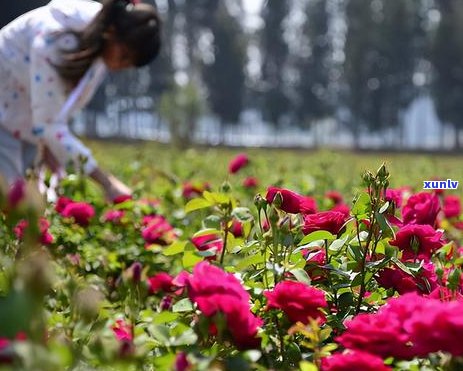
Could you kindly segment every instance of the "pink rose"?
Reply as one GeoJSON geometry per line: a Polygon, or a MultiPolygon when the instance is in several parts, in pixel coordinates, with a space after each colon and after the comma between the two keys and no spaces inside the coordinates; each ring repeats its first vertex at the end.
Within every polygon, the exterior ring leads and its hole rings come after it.
{"type": "Polygon", "coordinates": [[[220,235],[213,233],[209,233],[211,234],[207,234],[194,237],[191,238],[191,241],[196,248],[200,251],[210,251],[216,254],[221,252],[223,248],[223,241],[220,235]]]}
{"type": "Polygon", "coordinates": [[[461,204],[460,199],[458,196],[452,195],[448,195],[444,197],[443,206],[443,211],[446,218],[448,218],[459,217],[461,213],[461,204]]]}
{"type": "Polygon", "coordinates": [[[131,342],[133,339],[132,330],[132,326],[128,324],[123,320],[117,320],[113,326],[112,327],[113,332],[117,339],[118,340],[122,342],[122,341],[126,341],[131,342]]]}
{"type": "Polygon", "coordinates": [[[325,193],[325,197],[331,200],[335,206],[336,205],[339,204],[343,202],[343,197],[340,192],[332,190],[325,193]]]}
{"type": "Polygon", "coordinates": [[[26,184],[24,180],[25,179],[19,179],[16,181],[11,185],[7,195],[9,207],[14,208],[22,201],[26,194],[26,184]]]}
{"type": "Polygon", "coordinates": [[[152,216],[143,218],[143,224],[147,226],[142,229],[142,236],[145,241],[149,244],[157,244],[163,246],[167,245],[173,242],[176,238],[176,234],[174,229],[164,217],[160,215],[152,216]]]}
{"type": "Polygon", "coordinates": [[[340,212],[334,211],[326,211],[313,214],[305,215],[304,218],[303,233],[306,235],[316,231],[322,230],[327,231],[335,235],[337,235],[347,220],[346,215],[340,212]]]}
{"type": "Polygon", "coordinates": [[[231,335],[231,337],[239,349],[246,349],[258,347],[261,341],[256,337],[258,328],[262,324],[262,320],[251,313],[250,301],[250,297],[236,277],[232,274],[224,272],[219,268],[211,265],[207,262],[200,262],[193,268],[193,274],[186,279],[186,283],[190,300],[196,304],[204,316],[209,318],[214,317],[217,313],[221,313],[225,316],[227,328],[231,335]]]}
{"type": "Polygon", "coordinates": [[[385,371],[393,369],[385,365],[383,359],[377,356],[361,351],[350,351],[347,353],[338,353],[322,359],[322,371],[351,371],[355,370],[370,371],[385,371]]]}
{"type": "Polygon", "coordinates": [[[148,285],[150,294],[155,294],[161,291],[168,293],[173,291],[177,288],[173,282],[173,277],[167,273],[161,272],[155,275],[148,278],[148,285]]]}
{"type": "Polygon", "coordinates": [[[242,154],[238,154],[235,158],[230,161],[229,166],[229,173],[234,174],[244,167],[249,164],[249,159],[247,155],[243,153],[242,154]]]}
{"type": "MultiPolygon", "coordinates": [[[[44,245],[48,245],[53,244],[54,240],[53,236],[49,233],[48,229],[51,224],[43,217],[39,219],[39,230],[40,234],[39,238],[39,242],[44,245]]],[[[21,241],[24,237],[24,234],[28,226],[28,221],[24,220],[20,220],[13,230],[17,238],[21,241]]]]}
{"type": "Polygon", "coordinates": [[[242,184],[244,188],[256,188],[259,184],[258,178],[250,176],[244,179],[242,184]]]}
{"type": "Polygon", "coordinates": [[[204,191],[209,189],[210,187],[208,183],[206,183],[202,184],[198,183],[187,182],[183,184],[182,189],[182,196],[187,199],[190,199],[199,196],[201,196],[204,191]]]}
{"type": "Polygon", "coordinates": [[[114,204],[119,204],[129,200],[131,200],[133,199],[131,195],[127,194],[123,194],[125,195],[120,195],[114,198],[113,201],[114,204]]]}
{"type": "Polygon", "coordinates": [[[403,220],[404,224],[420,224],[424,225],[426,224],[434,226],[436,221],[437,216],[440,210],[440,205],[438,195],[424,192],[422,192],[411,196],[408,200],[402,211],[403,220]]]}
{"type": "Polygon", "coordinates": [[[282,281],[276,285],[272,291],[265,291],[264,294],[268,301],[267,306],[270,309],[281,309],[288,317],[293,322],[301,322],[305,324],[309,323],[309,318],[316,319],[325,320],[325,316],[321,309],[327,306],[324,292],[316,288],[312,287],[300,282],[290,281],[282,281]]]}
{"type": "Polygon", "coordinates": [[[379,275],[376,279],[379,285],[387,289],[392,288],[402,295],[406,293],[413,292],[420,294],[428,294],[437,287],[437,281],[438,279],[434,271],[434,266],[430,263],[426,263],[416,277],[410,275],[398,268],[393,269],[389,268],[386,268],[379,272],[379,275]]]}
{"type": "Polygon", "coordinates": [[[443,233],[437,231],[429,225],[424,225],[408,224],[400,229],[396,234],[396,238],[389,242],[391,246],[396,246],[403,251],[403,260],[412,260],[419,259],[429,261],[434,252],[444,245],[442,239],[443,233]]]}
{"type": "Polygon", "coordinates": [[[76,223],[82,226],[88,226],[90,220],[94,217],[95,213],[94,207],[87,203],[83,202],[72,202],[67,204],[64,209],[61,213],[62,216],[68,218],[73,218],[76,223]]]}
{"type": "Polygon", "coordinates": [[[56,203],[55,208],[56,211],[61,214],[65,208],[68,204],[73,203],[73,200],[63,196],[62,196],[60,197],[59,197],[56,203]]]}
{"type": "Polygon", "coordinates": [[[104,214],[103,219],[105,222],[109,222],[115,224],[119,224],[121,223],[121,219],[124,217],[125,213],[123,210],[109,210],[104,214]]]}
{"type": "Polygon", "coordinates": [[[267,191],[266,197],[267,203],[273,203],[275,197],[277,193],[280,193],[282,197],[282,204],[278,207],[282,210],[288,213],[296,214],[299,213],[308,214],[315,213],[317,208],[316,202],[313,198],[306,196],[301,195],[295,192],[285,189],[274,187],[269,187],[267,191]]]}

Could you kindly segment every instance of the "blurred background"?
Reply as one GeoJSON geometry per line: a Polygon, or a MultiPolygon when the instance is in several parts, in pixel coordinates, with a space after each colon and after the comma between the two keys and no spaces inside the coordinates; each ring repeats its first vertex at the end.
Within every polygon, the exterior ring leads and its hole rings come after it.
{"type": "MultiPolygon", "coordinates": [[[[75,131],[91,138],[144,139],[171,143],[182,149],[194,144],[236,146],[307,148],[325,147],[363,149],[457,151],[463,148],[463,0],[157,0],[156,4],[164,21],[164,42],[162,54],[150,67],[110,75],[89,106],[73,123],[75,131]]],[[[23,12],[49,2],[37,0],[18,0],[4,4],[0,20],[2,26],[23,12]]]]}

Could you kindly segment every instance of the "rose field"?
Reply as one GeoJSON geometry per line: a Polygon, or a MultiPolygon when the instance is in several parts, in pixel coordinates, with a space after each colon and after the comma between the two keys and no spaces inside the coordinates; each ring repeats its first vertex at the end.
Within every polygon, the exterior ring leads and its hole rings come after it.
{"type": "Polygon", "coordinates": [[[132,186],[134,195],[106,201],[101,190],[76,170],[56,182],[45,173],[42,188],[50,186],[49,200],[33,186],[37,179],[18,182],[9,188],[0,186],[0,370],[300,370],[304,371],[463,370],[463,222],[460,190],[423,190],[423,180],[459,180],[461,161],[459,157],[422,155],[363,154],[323,151],[192,149],[180,152],[158,144],[96,143],[88,143],[101,164],[132,186]]]}

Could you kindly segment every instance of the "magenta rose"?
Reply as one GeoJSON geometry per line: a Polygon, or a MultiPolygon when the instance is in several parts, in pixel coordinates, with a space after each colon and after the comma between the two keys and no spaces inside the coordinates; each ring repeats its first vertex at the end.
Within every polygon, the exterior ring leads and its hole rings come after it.
{"type": "Polygon", "coordinates": [[[440,210],[440,205],[438,195],[425,192],[421,192],[411,196],[407,201],[405,205],[402,210],[403,222],[405,224],[416,224],[429,225],[434,226],[436,221],[437,216],[440,210]]]}
{"type": "Polygon", "coordinates": [[[448,195],[444,197],[443,206],[443,211],[446,218],[450,218],[459,217],[461,213],[461,202],[459,197],[454,195],[448,195]]]}
{"type": "Polygon", "coordinates": [[[386,190],[385,199],[390,202],[394,202],[394,204],[397,208],[401,208],[405,194],[411,190],[407,187],[402,187],[395,189],[391,189],[389,188],[386,190]]]}
{"type": "Polygon", "coordinates": [[[67,205],[73,203],[73,200],[69,198],[62,196],[60,197],[59,197],[55,205],[55,210],[59,213],[61,214],[67,205]]]}
{"type": "Polygon", "coordinates": [[[406,293],[413,292],[420,294],[430,294],[437,286],[437,276],[434,271],[434,267],[432,263],[426,263],[416,277],[410,275],[398,268],[390,269],[392,268],[386,268],[381,271],[376,279],[379,285],[387,289],[393,288],[397,292],[402,295],[406,293]]]}
{"type": "Polygon", "coordinates": [[[95,213],[94,207],[85,202],[71,202],[65,206],[61,214],[64,217],[69,218],[73,218],[76,223],[82,226],[88,226],[90,220],[94,217],[95,213]]]}
{"type": "Polygon", "coordinates": [[[277,193],[280,193],[282,197],[282,203],[279,208],[285,212],[295,214],[299,213],[308,214],[315,213],[317,208],[316,202],[312,197],[304,196],[290,190],[270,186],[267,190],[266,199],[268,203],[273,203],[275,197],[277,193]]]}
{"type": "Polygon", "coordinates": [[[147,225],[142,230],[142,236],[145,241],[149,244],[155,244],[163,246],[167,245],[173,242],[176,238],[176,234],[174,229],[164,217],[160,215],[144,217],[143,224],[147,225]]]}
{"type": "Polygon", "coordinates": [[[26,195],[26,184],[24,180],[25,179],[19,179],[16,181],[10,186],[7,197],[9,207],[14,208],[23,200],[26,195]]]}
{"type": "Polygon", "coordinates": [[[173,282],[173,277],[167,273],[161,272],[152,276],[147,279],[148,283],[149,291],[152,295],[162,291],[167,293],[175,291],[177,287],[173,282]]]}
{"type": "Polygon", "coordinates": [[[334,339],[348,349],[367,352],[378,356],[382,358],[394,357],[394,358],[407,360],[422,355],[411,343],[410,333],[404,329],[404,322],[415,314],[421,312],[424,299],[416,294],[406,294],[397,299],[390,299],[387,304],[381,307],[377,313],[369,314],[360,314],[356,316],[351,320],[345,322],[346,330],[342,335],[334,339]]]}
{"type": "Polygon", "coordinates": [[[377,356],[361,351],[350,351],[346,353],[338,353],[322,359],[322,371],[351,371],[355,370],[370,371],[387,371],[393,369],[385,365],[383,359],[377,356]]]}
{"type": "Polygon", "coordinates": [[[228,171],[229,169],[229,173],[234,174],[244,167],[249,164],[249,159],[247,155],[243,153],[242,154],[238,154],[235,158],[230,161],[228,171]]]}
{"type": "Polygon", "coordinates": [[[196,248],[200,251],[210,251],[216,254],[221,252],[223,248],[223,241],[220,235],[214,233],[210,233],[190,238],[191,241],[196,248]]]}
{"type": "Polygon", "coordinates": [[[242,184],[244,188],[254,188],[258,186],[259,184],[258,178],[250,176],[244,179],[242,184]]]}
{"type": "Polygon", "coordinates": [[[347,219],[346,215],[340,212],[336,211],[326,211],[313,214],[305,215],[304,218],[303,233],[306,235],[319,230],[327,231],[335,235],[338,234],[345,223],[347,219]]]}
{"type": "Polygon", "coordinates": [[[103,219],[105,222],[109,222],[115,224],[119,224],[121,223],[121,219],[124,217],[125,213],[123,210],[109,210],[104,214],[103,219]]]}
{"type": "Polygon", "coordinates": [[[334,205],[335,205],[339,204],[343,202],[343,197],[340,192],[332,190],[325,193],[325,197],[331,200],[334,205]]]}
{"type": "Polygon", "coordinates": [[[256,337],[258,328],[262,325],[262,320],[251,313],[250,300],[250,296],[238,280],[233,274],[224,272],[219,268],[211,265],[207,262],[200,262],[193,268],[193,274],[186,278],[186,284],[190,300],[196,304],[205,317],[212,318],[216,313],[221,313],[225,316],[227,328],[234,342],[239,349],[248,349],[258,347],[260,343],[260,339],[256,337]]]}
{"type": "Polygon", "coordinates": [[[272,291],[265,291],[264,294],[267,299],[267,308],[272,309],[281,309],[287,315],[291,322],[301,322],[305,324],[309,323],[309,318],[316,319],[325,320],[325,316],[321,309],[327,306],[325,295],[323,291],[300,282],[290,281],[282,281],[276,285],[272,291]]]}
{"type": "Polygon", "coordinates": [[[396,238],[390,241],[390,245],[398,247],[403,252],[402,256],[403,260],[413,260],[417,259],[429,261],[434,252],[444,245],[442,239],[443,233],[437,231],[429,225],[424,225],[408,224],[400,229],[396,234],[396,238]]]}
{"type": "MultiPolygon", "coordinates": [[[[39,219],[39,232],[40,234],[38,240],[41,244],[45,245],[49,245],[54,242],[53,236],[49,233],[48,229],[51,224],[43,217],[39,219]]],[[[24,237],[24,234],[28,226],[28,221],[24,220],[20,220],[13,230],[17,238],[21,241],[24,237]]]]}
{"type": "Polygon", "coordinates": [[[189,182],[185,182],[182,187],[182,196],[186,199],[191,199],[198,196],[201,196],[204,191],[209,189],[210,188],[208,183],[204,183],[204,184],[189,182]]]}
{"type": "Polygon", "coordinates": [[[118,340],[122,342],[127,341],[131,342],[133,339],[132,330],[132,326],[128,324],[123,320],[117,320],[113,326],[112,327],[113,332],[115,336],[118,340]]]}

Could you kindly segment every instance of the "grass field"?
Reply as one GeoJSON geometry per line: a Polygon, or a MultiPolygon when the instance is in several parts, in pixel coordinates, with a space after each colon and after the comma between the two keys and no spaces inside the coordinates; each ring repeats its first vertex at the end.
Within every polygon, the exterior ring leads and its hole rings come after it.
{"type": "Polygon", "coordinates": [[[379,153],[360,153],[324,150],[250,149],[210,148],[199,148],[182,151],[175,150],[166,145],[149,142],[127,143],[94,141],[88,143],[102,166],[128,180],[140,169],[139,178],[148,182],[149,190],[155,192],[164,182],[165,178],[162,174],[170,176],[174,179],[204,181],[210,182],[213,187],[219,185],[229,177],[227,168],[229,160],[239,152],[246,152],[252,161],[252,165],[243,171],[239,177],[250,175],[259,178],[261,188],[274,184],[280,184],[312,194],[316,194],[331,189],[337,189],[349,195],[357,189],[361,181],[361,173],[366,170],[375,170],[385,161],[391,173],[391,187],[410,185],[418,191],[423,187],[423,181],[433,178],[459,180],[462,174],[462,156],[454,155],[379,153]]]}

